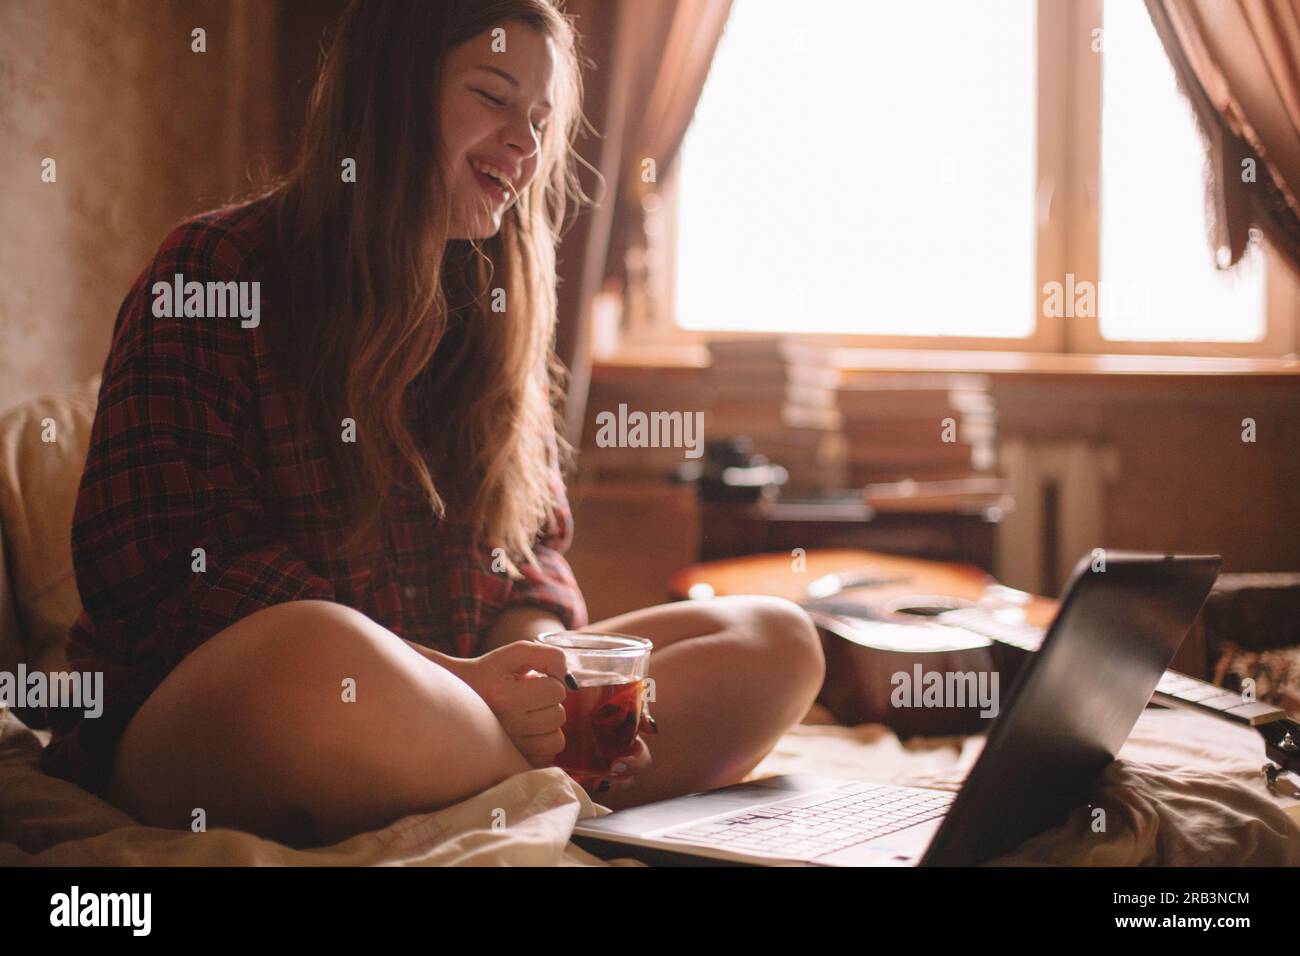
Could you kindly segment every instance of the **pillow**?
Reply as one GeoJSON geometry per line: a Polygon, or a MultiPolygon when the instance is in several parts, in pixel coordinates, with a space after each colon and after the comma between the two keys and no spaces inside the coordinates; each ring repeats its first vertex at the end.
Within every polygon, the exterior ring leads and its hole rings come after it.
{"type": "Polygon", "coordinates": [[[32,669],[67,670],[65,646],[68,632],[82,610],[72,566],[71,541],[72,518],[98,401],[101,373],[64,393],[38,398],[0,415],[0,528],[20,626],[21,658],[32,669]]]}

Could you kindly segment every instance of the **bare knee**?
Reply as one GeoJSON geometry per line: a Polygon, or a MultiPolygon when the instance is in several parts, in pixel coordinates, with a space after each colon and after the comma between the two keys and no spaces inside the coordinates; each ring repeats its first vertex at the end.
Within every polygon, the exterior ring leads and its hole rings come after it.
{"type": "Polygon", "coordinates": [[[298,601],[262,609],[212,637],[177,666],[132,721],[119,749],[116,788],[125,808],[147,822],[165,826],[188,825],[193,806],[208,807],[208,825],[228,825],[278,838],[284,822],[309,818],[315,833],[331,839],[388,823],[402,815],[447,806],[528,767],[486,705],[471,688],[362,613],[331,601],[298,601]]]}
{"type": "Polygon", "coordinates": [[[482,698],[454,674],[424,657],[386,628],[352,608],[330,602],[299,602],[282,639],[286,642],[249,677],[249,712],[285,714],[286,723],[262,720],[262,750],[275,765],[285,768],[289,797],[307,809],[321,831],[334,837],[381,825],[407,813],[442,808],[471,796],[529,767],[482,698]]]}
{"type": "Polygon", "coordinates": [[[825,659],[820,637],[808,614],[793,601],[773,596],[752,596],[745,599],[746,626],[761,642],[763,659],[785,686],[802,690],[805,697],[810,688],[813,698],[820,691],[825,675],[825,659]]]}

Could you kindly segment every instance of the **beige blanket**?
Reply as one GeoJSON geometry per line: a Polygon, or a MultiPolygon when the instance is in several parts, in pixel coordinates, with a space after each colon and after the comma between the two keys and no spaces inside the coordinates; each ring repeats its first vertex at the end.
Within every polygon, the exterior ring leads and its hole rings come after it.
{"type": "MultiPolygon", "coordinates": [[[[1102,773],[1089,806],[1077,809],[1066,822],[995,861],[998,865],[1300,865],[1300,798],[1269,790],[1261,770],[1265,761],[1262,741],[1256,732],[1191,712],[1150,708],[1144,712],[1117,759],[1102,773]],[[1105,811],[1104,818],[1093,814],[1097,807],[1105,811]],[[1104,830],[1093,828],[1103,820],[1104,830]]],[[[884,726],[865,724],[854,728],[801,726],[785,737],[757,769],[760,774],[800,772],[956,790],[982,750],[985,737],[935,738],[903,744],[884,726]]]]}
{"type": "MultiPolygon", "coordinates": [[[[410,816],[384,828],[323,849],[298,850],[229,829],[195,833],[141,827],[121,811],[66,782],[47,777],[35,768],[43,741],[6,710],[0,708],[0,865],[486,865],[575,866],[608,865],[568,841],[575,820],[610,811],[596,804],[558,768],[530,770],[446,810],[410,816]]],[[[1300,826],[1285,812],[1300,802],[1269,793],[1259,772],[1263,751],[1256,734],[1198,715],[1152,710],[1144,714],[1117,762],[1104,773],[1092,803],[1106,811],[1104,831],[1094,832],[1092,811],[1082,808],[1063,824],[996,862],[1004,864],[1197,865],[1230,864],[1300,865],[1300,826]]],[[[983,746],[983,737],[933,739],[902,744],[887,728],[798,725],[749,776],[799,772],[955,789],[983,746]]],[[[626,858],[612,865],[642,865],[626,858]]]]}

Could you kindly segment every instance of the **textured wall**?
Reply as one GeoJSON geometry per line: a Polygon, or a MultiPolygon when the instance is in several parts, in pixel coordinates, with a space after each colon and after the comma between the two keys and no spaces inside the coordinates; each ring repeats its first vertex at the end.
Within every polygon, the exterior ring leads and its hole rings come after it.
{"type": "Polygon", "coordinates": [[[0,409],[85,378],[102,368],[120,300],[171,224],[184,215],[216,206],[243,190],[263,168],[278,170],[283,154],[276,60],[281,6],[268,0],[99,0],[5,0],[0,5],[0,409]],[[47,156],[57,161],[57,183],[41,182],[41,162],[47,156]],[[191,30],[206,29],[207,53],[191,52],[191,30]]]}

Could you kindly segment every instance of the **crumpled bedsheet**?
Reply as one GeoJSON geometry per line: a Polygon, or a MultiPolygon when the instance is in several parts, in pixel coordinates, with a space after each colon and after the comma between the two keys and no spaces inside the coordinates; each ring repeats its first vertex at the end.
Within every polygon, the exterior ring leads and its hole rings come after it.
{"type": "MultiPolygon", "coordinates": [[[[1064,822],[990,863],[1020,866],[1047,865],[1128,866],[1300,865],[1300,791],[1273,793],[1260,772],[1265,762],[1262,740],[1255,731],[1193,712],[1150,708],[1143,713],[1116,760],[1103,771],[1087,806],[1075,809],[1064,822]],[[1094,808],[1105,809],[1105,831],[1094,832],[1094,808]]],[[[956,791],[985,746],[983,735],[901,741],[886,727],[874,723],[855,727],[801,726],[785,737],[757,769],[762,774],[802,772],[956,791]]]]}
{"type": "MultiPolygon", "coordinates": [[[[416,814],[329,847],[300,850],[227,828],[198,833],[146,827],[73,784],[44,775],[36,766],[43,740],[6,709],[0,708],[0,865],[368,866],[642,866],[633,859],[600,860],[568,840],[576,820],[608,812],[558,768],[535,769],[515,776],[470,799],[440,811],[416,814]]],[[[1091,810],[1079,808],[1063,823],[994,862],[1003,865],[1300,865],[1300,825],[1287,813],[1300,811],[1300,800],[1277,797],[1264,787],[1262,748],[1255,733],[1195,714],[1148,710],[1119,756],[1101,777],[1091,804],[1107,809],[1106,832],[1093,832],[1091,810]]],[[[748,777],[797,772],[956,790],[982,748],[983,736],[901,741],[883,725],[844,726],[800,724],[790,731],[748,777]]]]}

